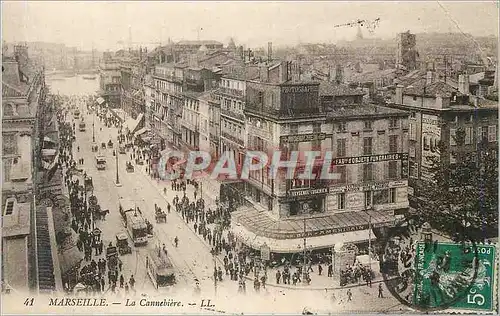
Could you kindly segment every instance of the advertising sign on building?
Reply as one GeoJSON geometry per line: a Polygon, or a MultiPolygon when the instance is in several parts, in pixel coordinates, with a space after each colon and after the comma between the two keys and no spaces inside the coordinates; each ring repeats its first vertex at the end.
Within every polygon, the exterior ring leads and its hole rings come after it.
{"type": "Polygon", "coordinates": [[[429,171],[431,164],[430,157],[439,157],[438,150],[439,142],[441,138],[441,132],[440,121],[438,116],[433,115],[423,114],[422,119],[422,160],[421,164],[422,168],[422,178],[426,180],[432,180],[432,175],[429,171]]]}
{"type": "Polygon", "coordinates": [[[264,261],[269,261],[270,259],[270,247],[266,244],[265,243],[260,247],[261,255],[261,259],[264,261]]]}

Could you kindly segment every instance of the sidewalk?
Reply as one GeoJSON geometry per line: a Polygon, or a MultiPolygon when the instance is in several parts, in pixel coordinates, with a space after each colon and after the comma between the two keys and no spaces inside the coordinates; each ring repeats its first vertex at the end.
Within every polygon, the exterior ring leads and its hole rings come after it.
{"type": "MultiPolygon", "coordinates": [[[[312,285],[303,285],[301,282],[296,285],[280,284],[276,284],[275,276],[278,269],[267,268],[268,279],[265,286],[287,289],[300,290],[317,290],[317,291],[346,289],[356,287],[366,287],[366,283],[361,281],[359,284],[348,284],[344,286],[339,286],[339,278],[329,278],[327,275],[327,266],[323,266],[323,274],[318,276],[318,265],[313,266],[314,272],[310,274],[312,285]]],[[[171,203],[164,194],[163,189],[166,187],[168,191],[172,191],[169,184],[163,184],[151,178],[145,171],[145,166],[136,165],[136,170],[139,170],[143,176],[147,178],[163,197],[167,202],[171,203]]],[[[206,242],[201,235],[197,234],[192,226],[187,224],[183,221],[186,226],[203,242],[209,251],[213,248],[206,242]]],[[[186,195],[189,197],[193,197],[194,188],[188,185],[186,189],[186,195]]],[[[215,202],[214,198],[204,193],[203,197],[207,203],[211,201],[215,206],[215,202]]],[[[384,281],[382,276],[377,276],[372,282],[372,287],[376,284],[384,281]]],[[[220,265],[223,266],[223,260],[224,256],[220,255],[216,257],[220,265]]],[[[252,272],[247,276],[245,276],[246,279],[253,282],[254,278],[252,272]]],[[[181,215],[176,212],[172,212],[179,216],[181,215]]],[[[212,229],[213,224],[209,226],[212,229]]],[[[280,272],[283,272],[280,267],[280,272]]]]}

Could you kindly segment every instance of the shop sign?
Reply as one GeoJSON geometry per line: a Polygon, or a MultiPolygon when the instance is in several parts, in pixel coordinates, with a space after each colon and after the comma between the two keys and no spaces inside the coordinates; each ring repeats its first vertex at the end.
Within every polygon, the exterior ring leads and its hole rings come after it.
{"type": "Polygon", "coordinates": [[[393,153],[391,154],[386,154],[366,156],[339,158],[332,159],[332,164],[335,165],[358,164],[363,163],[370,163],[386,161],[395,160],[408,160],[410,154],[406,153],[393,153]]]}
{"type": "Polygon", "coordinates": [[[327,137],[327,133],[310,133],[312,134],[291,135],[282,136],[280,137],[282,142],[285,143],[298,143],[302,142],[319,141],[325,140],[327,137]]]}
{"type": "Polygon", "coordinates": [[[329,192],[329,188],[320,188],[316,189],[312,189],[296,190],[289,190],[287,193],[288,196],[292,197],[296,197],[312,195],[325,194],[329,192]]]}
{"type": "Polygon", "coordinates": [[[365,224],[357,225],[342,227],[335,228],[331,228],[320,230],[314,231],[293,233],[287,234],[285,235],[291,236],[287,238],[295,238],[314,237],[332,234],[335,234],[349,232],[365,230],[369,228],[368,222],[365,224]]]}
{"type": "Polygon", "coordinates": [[[379,183],[353,184],[344,186],[334,187],[329,188],[329,193],[334,193],[353,192],[360,191],[375,190],[379,190],[389,188],[405,187],[409,185],[406,179],[401,181],[392,181],[383,183],[379,183]]]}
{"type": "Polygon", "coordinates": [[[318,91],[318,86],[316,85],[300,85],[296,86],[286,86],[282,87],[282,93],[306,93],[318,91]]]}

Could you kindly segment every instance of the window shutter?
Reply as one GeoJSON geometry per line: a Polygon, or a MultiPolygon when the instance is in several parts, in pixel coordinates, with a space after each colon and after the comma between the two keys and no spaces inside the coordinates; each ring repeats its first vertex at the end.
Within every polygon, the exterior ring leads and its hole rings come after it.
{"type": "Polygon", "coordinates": [[[455,134],[456,136],[456,129],[450,129],[450,145],[456,145],[455,134]]]}
{"type": "Polygon", "coordinates": [[[384,179],[389,179],[389,162],[387,161],[388,162],[384,162],[383,165],[384,170],[383,171],[383,175],[384,179]]]}
{"type": "Polygon", "coordinates": [[[477,141],[479,144],[482,140],[482,127],[478,127],[477,132],[477,141]]]}
{"type": "Polygon", "coordinates": [[[488,127],[488,140],[489,142],[493,142],[497,140],[496,129],[496,125],[493,125],[488,127]]]}
{"type": "Polygon", "coordinates": [[[355,183],[363,183],[364,181],[363,177],[364,173],[364,164],[359,164],[358,169],[358,181],[355,183]]]}

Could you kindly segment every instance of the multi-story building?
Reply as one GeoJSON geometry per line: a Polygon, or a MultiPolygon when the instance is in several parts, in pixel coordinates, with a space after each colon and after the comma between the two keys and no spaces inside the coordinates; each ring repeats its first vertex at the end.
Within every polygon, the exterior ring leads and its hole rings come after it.
{"type": "Polygon", "coordinates": [[[2,55],[2,140],[3,146],[2,161],[2,281],[9,287],[19,291],[31,289],[38,291],[54,290],[55,286],[53,262],[51,247],[44,238],[48,238],[51,231],[47,225],[43,226],[43,220],[48,216],[45,208],[37,208],[35,198],[37,169],[41,167],[40,153],[34,154],[36,148],[40,148],[38,119],[43,116],[39,107],[44,104],[46,95],[44,71],[30,62],[26,46],[18,45],[14,49],[13,57],[2,55]]]}
{"type": "Polygon", "coordinates": [[[119,108],[121,105],[121,73],[120,64],[119,60],[114,58],[108,54],[105,54],[103,59],[99,67],[99,83],[100,85],[99,96],[103,98],[110,108],[119,108]]]}
{"type": "Polygon", "coordinates": [[[416,35],[411,33],[408,31],[403,33],[399,33],[396,40],[397,41],[396,62],[396,68],[402,67],[404,69],[409,71],[417,69],[417,60],[418,54],[416,50],[416,35]]]}
{"type": "Polygon", "coordinates": [[[370,234],[369,228],[377,229],[394,223],[395,215],[403,213],[408,208],[406,171],[408,158],[406,144],[408,121],[406,112],[372,105],[352,104],[331,104],[324,108],[320,95],[319,83],[299,81],[291,72],[292,68],[287,61],[272,65],[261,65],[258,80],[247,80],[245,84],[245,114],[247,150],[269,151],[270,157],[278,148],[282,155],[281,161],[290,159],[291,152],[299,151],[299,158],[295,176],[301,173],[312,162],[306,163],[305,153],[312,150],[321,152],[330,151],[333,155],[332,168],[341,175],[339,180],[324,180],[319,177],[325,157],[324,153],[311,167],[317,179],[301,180],[296,177],[287,180],[281,170],[275,179],[271,178],[268,170],[253,171],[239,190],[231,193],[245,195],[253,207],[246,206],[232,214],[233,230],[244,243],[257,250],[265,244],[274,253],[294,253],[303,250],[303,238],[308,236],[308,249],[327,249],[339,242],[352,242],[361,245],[366,243],[370,234]]]}
{"type": "Polygon", "coordinates": [[[424,181],[430,180],[433,176],[429,169],[432,165],[428,157],[439,156],[444,163],[453,163],[453,152],[456,148],[455,135],[457,129],[462,127],[465,131],[465,145],[467,150],[472,151],[476,150],[478,142],[486,141],[491,146],[498,146],[497,128],[498,120],[498,103],[475,96],[469,94],[468,75],[460,75],[458,89],[437,79],[434,72],[428,70],[426,78],[413,82],[411,86],[405,87],[397,85],[393,102],[386,105],[392,108],[402,109],[410,112],[409,127],[409,178],[411,189],[411,195],[420,196],[418,189],[424,181]],[[445,152],[437,152],[440,142],[444,143],[445,152]]]}
{"type": "Polygon", "coordinates": [[[220,152],[231,152],[237,163],[242,164],[243,155],[245,151],[247,135],[245,113],[244,115],[246,92],[246,81],[249,80],[257,79],[259,75],[257,67],[249,66],[236,69],[222,76],[219,88],[216,92],[220,101],[220,152]]]}

